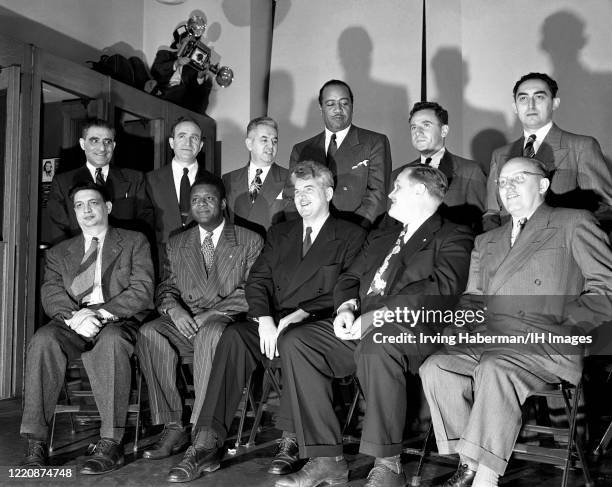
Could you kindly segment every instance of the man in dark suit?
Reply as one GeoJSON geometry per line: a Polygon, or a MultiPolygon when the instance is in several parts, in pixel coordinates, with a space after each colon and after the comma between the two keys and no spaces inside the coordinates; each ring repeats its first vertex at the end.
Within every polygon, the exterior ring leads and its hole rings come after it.
{"type": "MultiPolygon", "coordinates": [[[[263,359],[272,359],[278,355],[276,346],[278,334],[291,325],[299,328],[333,313],[333,287],[339,275],[346,269],[357,253],[366,234],[359,226],[330,216],[329,206],[333,193],[333,178],[330,171],[318,163],[307,161],[295,166],[291,176],[295,189],[295,203],[302,219],[282,223],[271,227],[263,252],[251,269],[246,289],[250,321],[228,325],[218,344],[207,392],[197,425],[198,431],[193,445],[186,453],[182,461],[171,470],[167,480],[175,482],[191,481],[206,472],[218,469],[224,443],[248,378],[263,359]]],[[[292,436],[291,409],[282,395],[278,427],[284,431],[284,437],[292,436]]],[[[283,456],[285,451],[282,443],[278,455],[283,456]]],[[[272,473],[281,473],[273,464],[272,473]]]]}
{"type": "Polygon", "coordinates": [[[600,145],[593,137],[566,132],[553,123],[553,114],[560,104],[560,100],[557,96],[558,86],[555,80],[542,73],[529,73],[517,81],[513,90],[513,108],[523,126],[523,136],[512,143],[498,149],[493,153],[487,186],[487,207],[483,222],[485,230],[497,227],[508,219],[508,214],[502,206],[498,196],[496,181],[502,167],[509,159],[520,156],[534,157],[543,162],[551,175],[550,187],[545,200],[550,206],[586,209],[595,213],[598,219],[608,230],[612,229],[612,169],[608,161],[604,158],[600,145]]]}
{"type": "Polygon", "coordinates": [[[173,162],[146,174],[146,186],[147,192],[153,204],[156,240],[158,248],[158,261],[163,263],[163,252],[170,236],[179,232],[192,223],[193,219],[190,210],[189,194],[191,186],[196,179],[204,179],[214,176],[197,162],[197,156],[204,145],[201,135],[201,129],[195,120],[185,117],[179,117],[171,129],[169,143],[174,153],[173,162]]]}
{"type": "Polygon", "coordinates": [[[101,420],[100,437],[90,457],[81,470],[81,474],[100,474],[116,469],[123,464],[122,436],[124,432],[130,392],[131,370],[130,358],[132,354],[139,324],[152,308],[154,286],[153,266],[147,240],[143,234],[109,226],[108,218],[112,205],[104,187],[99,187],[92,182],[77,186],[69,192],[82,234],[56,245],[47,254],[44,280],[41,290],[42,304],[51,321],[36,332],[29,343],[26,362],[24,404],[21,434],[28,437],[28,450],[24,465],[34,467],[47,465],[47,435],[64,379],[68,361],[81,357],[90,382],[101,420]]]}
{"type": "Polygon", "coordinates": [[[323,132],[294,146],[290,158],[290,171],[299,161],[312,160],[325,164],[334,174],[335,188],[332,203],[333,213],[368,229],[385,213],[387,192],[392,165],[390,148],[387,136],[352,125],[353,105],[353,94],[350,88],[345,82],[338,80],[330,80],[323,85],[319,93],[319,103],[325,128],[323,132]]]}
{"type": "Polygon", "coordinates": [[[394,183],[394,189],[389,196],[392,202],[388,215],[403,223],[404,228],[384,228],[371,232],[361,251],[347,271],[340,276],[334,291],[335,307],[338,311],[333,323],[331,319],[289,331],[279,338],[279,348],[285,380],[301,457],[310,457],[310,461],[298,472],[276,482],[276,487],[294,487],[346,480],[349,471],[342,455],[342,438],[341,427],[333,409],[331,381],[335,377],[345,377],[356,371],[366,402],[360,452],[376,457],[375,465],[368,477],[367,487],[403,486],[406,480],[400,462],[401,446],[407,407],[406,373],[415,373],[420,362],[431,350],[424,346],[410,346],[399,342],[380,342],[377,337],[416,333],[416,328],[398,318],[387,319],[385,324],[376,322],[376,333],[366,333],[367,328],[386,311],[393,313],[397,310],[448,307],[464,289],[467,279],[470,253],[473,243],[471,229],[441,219],[437,212],[448,187],[444,173],[434,168],[420,165],[403,170],[394,183]]]}
{"type": "Polygon", "coordinates": [[[248,309],[244,288],[249,271],[262,249],[263,239],[254,232],[231,224],[223,219],[226,203],[224,187],[220,178],[196,180],[191,189],[191,214],[198,225],[170,238],[162,273],[165,277],[157,288],[156,305],[161,317],[141,327],[137,344],[137,353],[148,387],[152,420],[153,424],[164,424],[164,431],[158,442],[142,454],[146,459],[160,459],[175,453],[188,443],[188,433],[182,422],[182,402],[176,383],[176,371],[179,356],[193,354],[195,402],[192,408],[191,424],[197,419],[206,393],[213,358],[218,340],[227,324],[243,316],[248,309]]]}
{"type": "Polygon", "coordinates": [[[436,168],[443,172],[447,178],[449,187],[439,211],[444,218],[456,223],[469,226],[477,232],[480,228],[485,207],[486,195],[486,177],[477,162],[454,155],[445,146],[445,140],[449,132],[448,113],[444,108],[437,103],[424,101],[415,103],[409,116],[412,145],[420,154],[420,158],[393,171],[391,180],[395,181],[398,174],[407,166],[423,164],[436,168]]]}
{"type": "Polygon", "coordinates": [[[84,125],[79,142],[87,160],[84,166],[62,174],[58,174],[53,178],[48,199],[48,211],[50,219],[50,237],[53,244],[74,236],[81,232],[72,207],[72,202],[69,195],[71,188],[78,184],[93,182],[105,186],[113,205],[113,212],[109,220],[113,226],[139,231],[148,235],[152,228],[153,220],[153,211],[145,190],[144,174],[131,169],[120,168],[110,164],[115,146],[115,130],[108,122],[98,119],[91,119],[84,125]]]}
{"type": "Polygon", "coordinates": [[[250,157],[249,163],[244,167],[228,173],[223,176],[223,180],[227,194],[227,205],[229,217],[232,222],[257,232],[265,238],[268,228],[272,225],[285,220],[285,208],[292,203],[288,200],[283,198],[283,191],[289,174],[288,170],[276,164],[275,160],[278,146],[278,127],[276,121],[269,117],[259,117],[250,121],[247,127],[247,137],[245,141],[250,157]]]}
{"type": "MultiPolygon", "coordinates": [[[[550,184],[545,165],[535,159],[520,157],[509,160],[501,169],[497,183],[501,200],[512,219],[506,224],[477,237],[471,259],[468,285],[459,307],[482,315],[476,327],[465,326],[475,334],[523,338],[535,333],[565,339],[575,339],[609,318],[612,313],[612,252],[609,241],[591,213],[581,210],[551,207],[543,202],[550,184]]],[[[456,473],[442,485],[448,487],[479,486],[497,486],[499,476],[503,475],[521,426],[521,406],[529,395],[561,380],[576,384],[581,379],[583,346],[563,345],[547,338],[544,342],[525,342],[518,346],[499,344],[481,347],[462,343],[449,347],[448,351],[431,356],[419,369],[430,408],[439,452],[443,454],[460,453],[460,465],[456,473]]],[[[448,335],[465,329],[451,326],[448,335]]]]}

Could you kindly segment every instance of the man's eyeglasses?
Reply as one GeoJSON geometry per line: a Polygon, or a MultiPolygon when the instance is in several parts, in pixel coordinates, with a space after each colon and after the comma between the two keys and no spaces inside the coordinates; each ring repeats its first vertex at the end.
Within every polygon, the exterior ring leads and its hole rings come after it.
{"type": "Polygon", "coordinates": [[[522,171],[513,176],[498,178],[496,181],[498,188],[502,189],[510,185],[510,184],[515,185],[519,185],[524,183],[527,179],[527,175],[531,175],[545,177],[544,173],[538,173],[526,171],[522,171]]]}

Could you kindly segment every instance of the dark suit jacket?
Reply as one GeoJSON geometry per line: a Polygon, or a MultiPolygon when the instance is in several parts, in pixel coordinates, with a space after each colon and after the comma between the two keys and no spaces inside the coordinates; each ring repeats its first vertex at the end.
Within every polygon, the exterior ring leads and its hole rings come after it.
{"type": "MultiPolygon", "coordinates": [[[[439,170],[445,174],[449,183],[449,187],[443,203],[439,211],[444,218],[458,224],[469,226],[478,233],[485,208],[487,185],[486,177],[477,162],[454,155],[447,148],[440,161],[439,170]]],[[[420,158],[393,171],[391,181],[393,183],[401,171],[407,167],[421,164],[420,158]]]]}
{"type": "Polygon", "coordinates": [[[248,175],[248,164],[244,167],[228,173],[223,176],[223,180],[226,190],[227,208],[230,221],[244,227],[255,231],[265,238],[268,229],[271,225],[285,221],[285,208],[293,203],[282,193],[289,175],[289,171],[273,162],[254,204],[250,201],[248,175]]]}
{"type": "MultiPolygon", "coordinates": [[[[477,237],[471,259],[468,285],[460,306],[468,308],[487,308],[487,329],[494,334],[525,335],[530,332],[561,334],[580,332],[574,325],[589,329],[609,319],[612,314],[612,252],[608,238],[600,228],[592,214],[583,210],[554,208],[542,203],[516,239],[514,246],[510,247],[511,222],[477,237]]],[[[531,345],[526,344],[512,350],[516,353],[545,353],[551,356],[554,363],[550,372],[575,384],[580,379],[582,358],[579,347],[565,347],[552,343],[531,345]]]]}
{"type": "MultiPolygon", "coordinates": [[[[154,275],[149,245],[146,238],[140,233],[117,228],[109,227],[102,248],[102,290],[105,302],[94,307],[102,308],[120,318],[134,318],[140,321],[153,309],[154,275]]],[[[46,256],[44,281],[41,288],[41,300],[46,313],[50,317],[61,321],[72,316],[72,312],[79,311],[78,301],[70,289],[84,255],[84,238],[82,234],[58,244],[49,250],[46,256]]]]}
{"type": "Polygon", "coordinates": [[[434,214],[420,226],[403,247],[399,255],[400,259],[391,270],[383,296],[372,297],[367,294],[375,274],[393,247],[401,231],[401,227],[383,228],[371,231],[361,251],[348,270],[340,276],[334,290],[334,299],[336,308],[348,300],[357,298],[360,300],[362,313],[385,306],[391,309],[398,306],[418,309],[428,304],[428,296],[434,296],[433,303],[439,296],[458,297],[463,291],[467,282],[470,255],[473,245],[473,235],[470,229],[442,219],[438,214],[434,214]]]}
{"type": "MultiPolygon", "coordinates": [[[[139,231],[150,237],[153,224],[153,210],[145,189],[144,175],[140,172],[130,169],[117,167],[112,164],[109,169],[106,186],[110,194],[113,207],[108,221],[113,226],[139,231]]],[[[81,233],[69,194],[70,190],[77,184],[87,182],[95,182],[86,165],[65,173],[57,174],[52,180],[48,202],[48,211],[51,222],[50,232],[52,243],[56,243],[81,233]]]]}
{"type": "MultiPolygon", "coordinates": [[[[178,198],[175,187],[174,182],[171,163],[146,174],[146,190],[153,205],[154,213],[154,226],[158,247],[164,247],[170,236],[180,232],[183,228],[179,207],[178,198]]],[[[213,175],[200,165],[195,180],[213,175]]],[[[193,221],[189,215],[185,227],[189,226],[193,221]]]]}
{"type": "Polygon", "coordinates": [[[303,223],[301,219],[281,223],[270,228],[264,249],[251,270],[247,284],[246,293],[250,317],[272,316],[276,321],[299,308],[309,313],[312,320],[330,317],[334,311],[332,291],[338,276],[346,270],[357,254],[365,237],[365,231],[357,225],[330,216],[324,224],[305,257],[301,257],[303,238],[303,223]]]}
{"type": "MultiPolygon", "coordinates": [[[[546,201],[550,206],[583,209],[596,212],[599,220],[612,220],[612,169],[604,157],[598,142],[592,137],[570,133],[561,129],[554,123],[549,132],[541,144],[535,157],[546,164],[553,174],[546,201]]],[[[487,186],[487,209],[483,226],[487,229],[499,225],[502,218],[507,215],[499,199],[496,182],[501,168],[509,159],[523,155],[524,136],[515,141],[494,151],[487,186]]]]}
{"type": "MultiPolygon", "coordinates": [[[[368,228],[376,222],[386,210],[390,174],[392,165],[390,148],[387,136],[352,125],[335,155],[337,170],[335,175],[336,185],[332,202],[337,215],[368,228]]],[[[290,156],[290,170],[300,161],[313,160],[326,166],[325,131],[314,137],[295,145],[290,156]]],[[[287,193],[292,197],[292,190],[287,193]]]]}
{"type": "Polygon", "coordinates": [[[247,306],[244,288],[251,267],[259,255],[263,246],[263,239],[254,232],[226,222],[214,252],[214,262],[210,274],[207,274],[201,248],[199,227],[195,226],[170,238],[167,248],[163,274],[165,278],[158,286],[156,294],[156,305],[160,312],[179,305],[184,306],[193,316],[210,308],[233,315],[247,312],[247,306]]]}

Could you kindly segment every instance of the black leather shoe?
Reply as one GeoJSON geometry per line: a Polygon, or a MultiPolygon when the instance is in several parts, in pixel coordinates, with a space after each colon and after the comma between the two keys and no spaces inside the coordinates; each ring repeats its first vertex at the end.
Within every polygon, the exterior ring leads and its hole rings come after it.
{"type": "Polygon", "coordinates": [[[122,445],[111,439],[106,438],[102,438],[94,445],[90,445],[88,452],[91,456],[84,464],[80,471],[80,474],[87,475],[95,475],[107,473],[116,470],[124,464],[124,454],[122,445]]]}
{"type": "Polygon", "coordinates": [[[190,438],[186,429],[175,429],[165,427],[160,437],[153,446],[143,452],[143,459],[162,459],[178,453],[188,447],[190,438]]]}
{"type": "Polygon", "coordinates": [[[406,484],[406,477],[400,465],[400,472],[399,474],[377,460],[374,466],[370,471],[367,477],[367,481],[364,487],[404,487],[406,484]]]}
{"type": "Polygon", "coordinates": [[[48,460],[48,449],[46,443],[43,441],[28,439],[27,451],[24,459],[20,465],[21,467],[38,468],[44,467],[49,465],[48,460]]]}
{"type": "Polygon", "coordinates": [[[278,445],[277,450],[269,468],[268,473],[279,475],[285,475],[295,472],[298,468],[300,462],[298,454],[299,450],[297,442],[295,438],[287,437],[283,437],[278,445]]]}
{"type": "Polygon", "coordinates": [[[167,482],[188,482],[198,478],[206,472],[214,472],[220,468],[220,462],[223,456],[223,448],[203,449],[190,446],[185,453],[183,459],[177,465],[170,469],[167,478],[167,482]]]}
{"type": "Polygon", "coordinates": [[[435,485],[438,487],[470,487],[472,484],[477,471],[469,469],[467,464],[460,464],[456,472],[447,480],[443,483],[435,485]]]}
{"type": "Polygon", "coordinates": [[[348,476],[349,472],[348,465],[345,459],[338,461],[334,458],[326,457],[317,457],[309,460],[300,471],[286,476],[276,481],[275,487],[315,487],[324,484],[329,486],[342,485],[348,482],[348,476]]]}

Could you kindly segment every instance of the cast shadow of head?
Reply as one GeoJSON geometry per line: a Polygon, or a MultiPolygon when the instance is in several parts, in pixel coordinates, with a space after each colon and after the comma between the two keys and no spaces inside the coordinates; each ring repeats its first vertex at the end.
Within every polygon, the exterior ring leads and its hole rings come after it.
{"type": "Polygon", "coordinates": [[[454,47],[441,47],[433,57],[431,63],[438,95],[437,100],[449,113],[449,135],[447,139],[447,145],[452,152],[454,147],[461,148],[464,140],[470,140],[470,154],[457,154],[465,157],[469,157],[477,161],[485,173],[488,175],[492,152],[507,143],[506,133],[508,129],[504,113],[473,105],[466,99],[466,88],[469,82],[469,67],[458,48],[454,47]]]}
{"type": "Polygon", "coordinates": [[[581,53],[588,44],[589,40],[586,18],[581,17],[579,12],[559,11],[547,17],[542,24],[540,48],[549,55],[553,68],[550,74],[559,84],[560,107],[555,112],[554,119],[561,128],[569,131],[593,136],[599,141],[609,164],[612,151],[612,139],[609,134],[612,123],[612,110],[608,102],[612,99],[612,72],[590,70],[582,60],[581,53]]]}
{"type": "MultiPolygon", "coordinates": [[[[374,79],[371,73],[373,61],[373,42],[366,29],[360,26],[353,26],[345,29],[339,36],[337,46],[340,63],[344,71],[344,81],[350,86],[354,96],[354,115],[353,122],[361,127],[388,135],[395,168],[413,159],[416,155],[410,143],[408,117],[410,106],[406,85],[391,83],[374,79]]],[[[310,135],[321,130],[322,125],[320,108],[318,102],[318,88],[314,94],[314,99],[310,105],[304,131],[310,135]]],[[[323,58],[334,59],[333,53],[318,53],[323,58]]],[[[323,79],[322,84],[330,78],[323,79]]]]}

